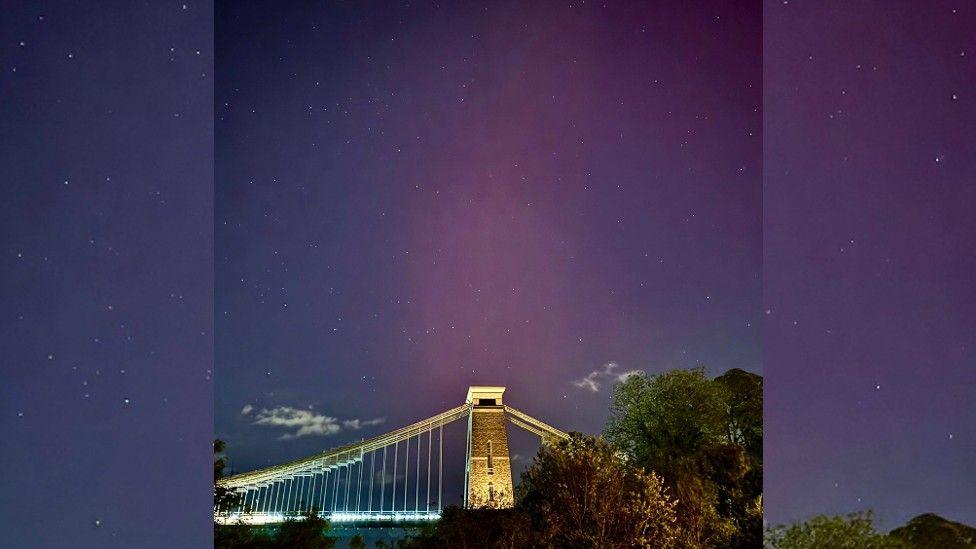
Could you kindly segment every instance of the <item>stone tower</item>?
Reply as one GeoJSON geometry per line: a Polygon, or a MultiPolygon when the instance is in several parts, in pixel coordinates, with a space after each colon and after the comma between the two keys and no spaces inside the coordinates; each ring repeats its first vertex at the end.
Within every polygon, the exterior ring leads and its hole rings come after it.
{"type": "Polygon", "coordinates": [[[505,387],[471,386],[468,391],[466,402],[471,406],[468,421],[467,454],[465,485],[465,508],[479,507],[506,508],[512,507],[514,502],[512,476],[506,428],[506,414],[502,399],[505,387]]]}

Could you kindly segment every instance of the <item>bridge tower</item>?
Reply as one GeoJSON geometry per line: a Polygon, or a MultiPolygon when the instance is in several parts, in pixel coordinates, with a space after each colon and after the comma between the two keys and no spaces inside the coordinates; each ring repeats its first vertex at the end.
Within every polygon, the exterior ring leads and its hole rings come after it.
{"type": "Polygon", "coordinates": [[[506,411],[502,399],[506,387],[482,386],[471,386],[468,391],[466,401],[470,408],[467,433],[467,452],[465,482],[465,507],[509,508],[514,504],[512,476],[506,428],[506,411]]]}

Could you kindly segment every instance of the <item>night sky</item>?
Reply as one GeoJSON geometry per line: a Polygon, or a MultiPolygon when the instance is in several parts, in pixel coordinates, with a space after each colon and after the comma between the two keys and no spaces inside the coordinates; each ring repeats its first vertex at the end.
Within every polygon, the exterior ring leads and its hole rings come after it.
{"type": "MultiPolygon", "coordinates": [[[[566,430],[597,432],[606,424],[612,382],[633,369],[654,372],[706,363],[714,375],[734,366],[760,372],[761,274],[761,7],[709,1],[668,6],[625,3],[351,4],[247,4],[230,2],[219,4],[216,17],[215,425],[237,471],[273,464],[399,427],[462,403],[468,384],[506,385],[506,402],[566,430]]],[[[531,436],[515,440],[516,469],[536,451],[531,436]]],[[[455,475],[448,500],[458,501],[463,487],[455,475]]],[[[465,443],[459,437],[453,461],[461,468],[465,443]]]]}
{"type": "Polygon", "coordinates": [[[799,519],[815,514],[874,508],[882,527],[892,527],[923,511],[976,525],[976,220],[976,142],[973,138],[976,125],[976,6],[966,2],[832,2],[827,6],[793,1],[767,3],[764,20],[765,76],[764,313],[763,347],[765,379],[765,511],[769,522],[799,519]]]}
{"type": "Polygon", "coordinates": [[[95,7],[87,2],[6,2],[0,22],[0,160],[3,194],[0,204],[0,469],[0,545],[11,547],[199,547],[209,544],[212,418],[213,114],[212,4],[184,2],[109,3],[95,7]]]}

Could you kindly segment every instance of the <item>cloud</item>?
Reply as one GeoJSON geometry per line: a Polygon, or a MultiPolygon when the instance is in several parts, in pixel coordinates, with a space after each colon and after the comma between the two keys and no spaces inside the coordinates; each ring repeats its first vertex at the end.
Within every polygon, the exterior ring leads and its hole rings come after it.
{"type": "Polygon", "coordinates": [[[591,372],[581,379],[572,381],[572,384],[577,387],[594,393],[599,392],[606,382],[622,382],[634,375],[643,374],[643,370],[631,370],[622,372],[618,372],[619,365],[614,362],[608,362],[601,368],[591,372]]]}
{"type": "Polygon", "coordinates": [[[378,425],[384,422],[386,418],[376,418],[369,420],[359,420],[361,419],[344,420],[341,424],[347,429],[354,430],[358,430],[364,427],[378,425]]]}
{"type": "Polygon", "coordinates": [[[636,369],[627,371],[617,374],[616,379],[617,382],[623,382],[632,376],[637,375],[641,375],[645,373],[643,370],[636,369]]]}
{"type": "Polygon", "coordinates": [[[304,410],[286,406],[281,406],[270,409],[261,409],[255,416],[254,424],[282,428],[293,431],[282,435],[282,439],[298,438],[306,436],[328,436],[340,432],[342,428],[337,418],[316,413],[309,410],[304,410]]]}
{"type": "MultiPolygon", "coordinates": [[[[263,408],[255,414],[253,424],[284,429],[290,431],[280,436],[282,440],[298,438],[308,436],[330,436],[341,432],[345,429],[352,430],[358,430],[364,427],[377,425],[384,422],[386,418],[377,418],[368,420],[354,419],[341,420],[335,417],[320,414],[312,410],[300,409],[287,406],[280,406],[269,409],[263,408]]],[[[253,411],[254,407],[248,403],[241,411],[242,415],[248,415],[253,411]]]]}

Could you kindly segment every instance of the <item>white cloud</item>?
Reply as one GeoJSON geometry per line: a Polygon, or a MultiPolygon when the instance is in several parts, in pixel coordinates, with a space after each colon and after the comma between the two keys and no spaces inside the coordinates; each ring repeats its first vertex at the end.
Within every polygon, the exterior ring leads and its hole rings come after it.
{"type": "Polygon", "coordinates": [[[606,382],[622,382],[634,375],[643,373],[643,370],[631,370],[622,372],[618,372],[619,365],[614,362],[607,362],[602,368],[592,371],[584,377],[578,380],[574,380],[572,384],[581,389],[596,393],[600,391],[606,382]]]}
{"type": "MultiPolygon", "coordinates": [[[[253,424],[285,429],[289,431],[282,435],[280,439],[290,439],[308,436],[328,436],[336,434],[346,429],[351,430],[357,430],[367,426],[373,426],[384,422],[386,418],[378,418],[367,420],[355,419],[341,420],[335,417],[320,414],[312,410],[300,409],[287,406],[280,406],[270,409],[263,408],[255,414],[253,424]]],[[[250,414],[254,407],[249,404],[244,406],[241,413],[246,415],[250,414]]]]}
{"type": "Polygon", "coordinates": [[[326,436],[336,434],[342,430],[337,418],[323,415],[310,411],[284,406],[280,406],[272,409],[262,409],[256,414],[254,424],[288,429],[293,431],[285,434],[280,438],[284,439],[297,438],[305,436],[326,436]]]}
{"type": "Polygon", "coordinates": [[[354,430],[358,430],[364,427],[378,425],[384,422],[386,418],[376,418],[369,420],[362,420],[358,419],[344,420],[341,424],[347,429],[354,430]]]}
{"type": "Polygon", "coordinates": [[[571,382],[576,386],[580,388],[586,389],[592,392],[599,392],[600,388],[600,383],[596,380],[600,373],[595,370],[582,379],[571,382]]]}

